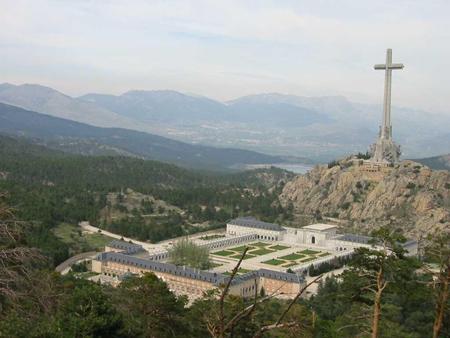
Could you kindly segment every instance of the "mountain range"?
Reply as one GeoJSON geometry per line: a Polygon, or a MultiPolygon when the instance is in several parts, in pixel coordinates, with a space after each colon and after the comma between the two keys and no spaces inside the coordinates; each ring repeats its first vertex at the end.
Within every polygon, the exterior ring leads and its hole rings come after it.
{"type": "Polygon", "coordinates": [[[450,170],[450,152],[449,154],[419,159],[415,159],[415,161],[423,164],[435,170],[450,170]]]}
{"type": "MultiPolygon", "coordinates": [[[[78,97],[71,97],[50,88],[37,85],[20,85],[2,84],[0,88],[0,101],[30,110],[101,127],[119,127],[147,132],[189,143],[246,149],[278,155],[306,157],[318,162],[322,162],[356,152],[365,152],[377,135],[381,117],[381,105],[371,105],[352,102],[341,96],[306,97],[274,93],[247,96],[226,102],[222,102],[201,96],[189,95],[169,90],[132,90],[120,95],[88,94],[78,97]]],[[[450,148],[450,135],[447,130],[450,123],[450,116],[435,114],[408,108],[394,107],[392,108],[394,139],[402,145],[404,158],[424,157],[447,153],[450,148]]]]}
{"type": "Polygon", "coordinates": [[[123,155],[166,162],[192,168],[222,170],[242,164],[266,163],[267,164],[286,161],[278,156],[272,156],[246,150],[227,148],[218,148],[207,146],[190,144],[143,132],[121,128],[107,128],[97,127],[86,124],[26,110],[18,107],[0,103],[0,133],[30,139],[36,143],[67,152],[88,155],[123,155]]]}

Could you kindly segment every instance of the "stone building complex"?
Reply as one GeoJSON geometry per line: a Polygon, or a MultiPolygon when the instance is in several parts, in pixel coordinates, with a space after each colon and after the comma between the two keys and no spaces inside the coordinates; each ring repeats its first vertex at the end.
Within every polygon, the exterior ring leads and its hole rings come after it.
{"type": "MultiPolygon", "coordinates": [[[[168,263],[170,251],[162,248],[158,251],[149,253],[141,245],[120,241],[113,241],[105,247],[105,252],[99,254],[92,262],[92,271],[116,283],[130,274],[140,275],[150,271],[167,283],[168,287],[177,295],[186,295],[192,300],[200,297],[206,292],[224,285],[228,282],[230,272],[234,267],[242,254],[243,248],[247,247],[251,248],[241,265],[243,272],[237,275],[231,283],[230,294],[246,297],[252,297],[263,290],[267,294],[274,294],[278,297],[287,298],[294,297],[305,284],[305,273],[310,265],[318,265],[341,256],[351,255],[355,248],[363,246],[371,246],[369,237],[350,234],[338,234],[336,226],[328,224],[313,224],[298,229],[260,221],[250,217],[243,217],[229,221],[224,235],[208,240],[196,239],[196,243],[209,249],[216,267],[208,271],[204,271],[184,266],[178,266],[168,263]]],[[[416,254],[417,242],[408,242],[404,247],[412,254],[416,254]]]]}
{"type": "MultiPolygon", "coordinates": [[[[171,291],[178,295],[186,295],[192,300],[201,297],[204,293],[227,283],[230,277],[224,274],[196,269],[184,266],[178,266],[168,263],[160,262],[149,259],[136,257],[125,252],[110,251],[99,254],[92,263],[92,271],[104,275],[111,277],[117,277],[117,282],[126,276],[131,274],[140,275],[150,271],[166,283],[171,291]]],[[[276,294],[280,297],[289,298],[294,297],[299,291],[304,284],[304,277],[289,273],[263,269],[259,269],[242,275],[237,275],[233,280],[230,289],[230,294],[240,296],[245,298],[254,296],[255,292],[260,293],[262,289],[269,294],[276,294]]]]}

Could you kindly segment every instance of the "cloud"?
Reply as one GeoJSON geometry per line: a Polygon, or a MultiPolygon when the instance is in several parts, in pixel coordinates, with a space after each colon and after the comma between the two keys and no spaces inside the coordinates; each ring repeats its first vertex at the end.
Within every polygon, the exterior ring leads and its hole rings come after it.
{"type": "Polygon", "coordinates": [[[370,101],[379,100],[382,75],[371,70],[372,64],[382,62],[386,47],[394,48],[394,59],[406,64],[405,72],[394,75],[394,100],[401,104],[450,112],[450,100],[444,92],[449,87],[450,71],[446,66],[450,53],[450,46],[442,42],[450,39],[450,2],[433,0],[427,2],[410,0],[384,1],[319,0],[315,1],[235,1],[157,1],[135,0],[131,1],[109,0],[96,1],[16,0],[1,0],[3,9],[0,13],[0,44],[1,70],[12,83],[27,78],[22,69],[32,70],[30,80],[46,79],[48,85],[59,84],[77,94],[89,90],[114,92],[125,88],[171,86],[191,92],[200,89],[202,94],[224,99],[257,91],[288,91],[294,94],[315,93],[345,94],[351,97],[367,97],[370,101]],[[87,84],[82,82],[86,76],[92,81],[87,84]],[[80,69],[90,74],[80,77],[80,69]],[[21,76],[14,77],[14,68],[21,76]]]}

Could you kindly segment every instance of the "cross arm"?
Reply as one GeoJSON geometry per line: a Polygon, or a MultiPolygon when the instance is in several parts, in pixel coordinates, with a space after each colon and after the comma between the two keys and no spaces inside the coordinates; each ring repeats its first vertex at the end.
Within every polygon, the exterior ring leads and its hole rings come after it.
{"type": "MultiPolygon", "coordinates": [[[[388,66],[388,69],[403,69],[404,67],[404,65],[399,63],[393,63],[388,66]]],[[[375,70],[385,70],[386,68],[386,64],[376,64],[374,67],[375,70]]]]}
{"type": "Polygon", "coordinates": [[[389,69],[403,69],[404,67],[404,65],[400,63],[394,63],[390,65],[389,64],[389,69]]]}

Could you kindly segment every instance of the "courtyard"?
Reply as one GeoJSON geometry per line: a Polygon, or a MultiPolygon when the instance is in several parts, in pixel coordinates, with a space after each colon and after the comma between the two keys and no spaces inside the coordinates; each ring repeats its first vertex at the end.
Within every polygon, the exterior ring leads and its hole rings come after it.
{"type": "Polygon", "coordinates": [[[249,248],[242,264],[246,270],[253,267],[255,269],[259,267],[265,267],[269,269],[286,270],[291,267],[298,266],[331,255],[331,253],[323,250],[306,248],[284,244],[263,242],[259,241],[243,245],[227,248],[221,250],[215,251],[210,254],[213,261],[229,262],[225,266],[229,267],[236,263],[241,258],[244,251],[247,247],[249,248]]]}

